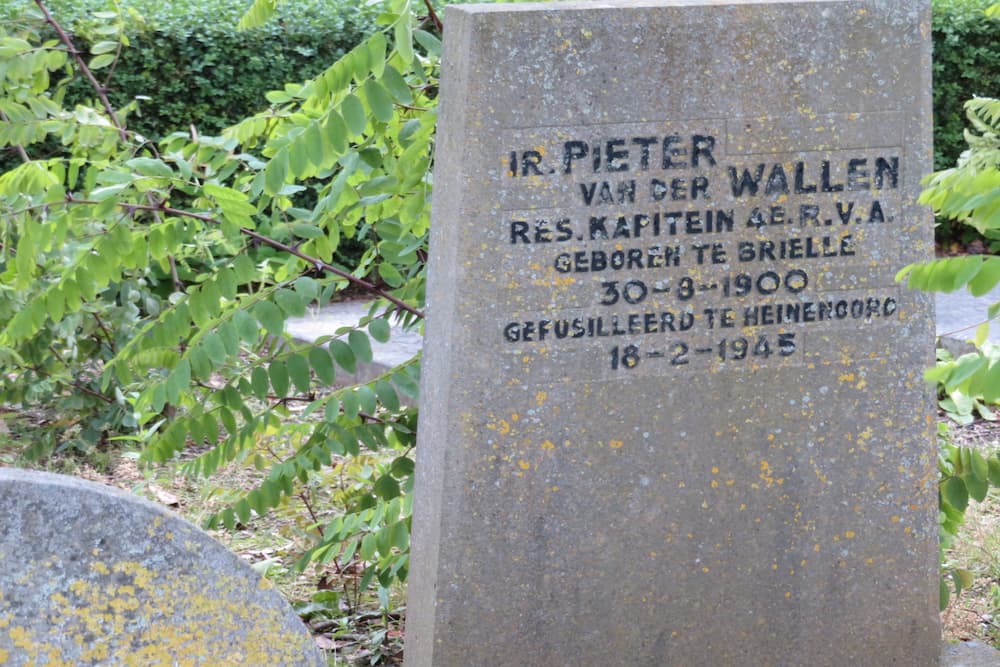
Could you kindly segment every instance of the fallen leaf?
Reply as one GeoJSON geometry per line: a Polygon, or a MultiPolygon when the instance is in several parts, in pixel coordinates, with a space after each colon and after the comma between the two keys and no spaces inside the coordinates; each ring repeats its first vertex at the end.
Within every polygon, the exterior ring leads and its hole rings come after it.
{"type": "Polygon", "coordinates": [[[166,490],[152,484],[150,488],[153,492],[158,502],[165,505],[175,507],[180,505],[179,498],[175,495],[166,490]]]}

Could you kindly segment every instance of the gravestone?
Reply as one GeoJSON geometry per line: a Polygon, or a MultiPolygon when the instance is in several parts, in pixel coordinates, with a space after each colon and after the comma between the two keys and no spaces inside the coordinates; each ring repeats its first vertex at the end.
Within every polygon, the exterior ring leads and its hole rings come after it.
{"type": "Polygon", "coordinates": [[[930,213],[913,203],[931,163],[930,3],[911,0],[746,1],[612,0],[507,6],[452,6],[447,9],[436,169],[406,651],[408,667],[575,665],[930,666],[939,660],[936,459],[933,402],[921,374],[933,361],[932,302],[893,281],[899,267],[932,256],[930,213]]]}
{"type": "Polygon", "coordinates": [[[154,504],[112,488],[66,476],[12,469],[0,470],[0,661],[10,667],[105,665],[210,665],[214,667],[258,665],[319,666],[326,664],[308,631],[280,595],[244,562],[198,528],[154,504]]]}

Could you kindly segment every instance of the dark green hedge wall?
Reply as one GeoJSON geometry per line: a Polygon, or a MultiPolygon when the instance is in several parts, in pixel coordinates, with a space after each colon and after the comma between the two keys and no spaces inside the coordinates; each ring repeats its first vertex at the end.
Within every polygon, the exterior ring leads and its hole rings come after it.
{"type": "MultiPolygon", "coordinates": [[[[187,130],[192,122],[202,134],[210,134],[266,106],[265,91],[282,88],[284,83],[301,81],[322,71],[374,29],[378,6],[354,0],[297,0],[280,5],[276,18],[260,29],[239,32],[235,26],[250,0],[122,0],[121,8],[134,10],[139,17],[127,31],[131,44],[124,52],[109,87],[111,100],[117,107],[140,95],[151,98],[140,103],[140,114],[130,117],[129,127],[153,139],[178,130],[187,130]]],[[[108,0],[52,0],[49,4],[56,18],[72,33],[80,49],[107,38],[94,34],[94,12],[108,10],[108,0]]],[[[0,20],[14,20],[35,3],[25,0],[8,0],[0,11],[0,20]]],[[[70,95],[86,100],[94,96],[82,83],[70,95]]]]}
{"type": "Polygon", "coordinates": [[[982,11],[997,0],[934,0],[933,33],[934,116],[935,168],[942,169],[953,165],[966,146],[962,133],[967,125],[963,103],[974,96],[1000,97],[1000,21],[985,18],[982,11]]]}
{"type": "MultiPolygon", "coordinates": [[[[967,148],[963,133],[968,124],[964,108],[964,102],[975,96],[1000,97],[1000,22],[984,17],[983,10],[997,0],[933,0],[933,83],[935,170],[953,166],[960,154],[967,148]]],[[[973,229],[949,220],[939,220],[935,235],[940,243],[958,242],[962,244],[973,240],[978,236],[973,229]]]]}

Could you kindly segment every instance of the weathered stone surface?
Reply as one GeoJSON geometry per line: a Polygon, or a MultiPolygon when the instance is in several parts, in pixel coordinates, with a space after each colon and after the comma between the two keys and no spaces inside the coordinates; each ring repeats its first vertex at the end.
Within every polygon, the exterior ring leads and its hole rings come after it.
{"type": "Polygon", "coordinates": [[[525,666],[938,665],[936,480],[932,401],[921,375],[932,360],[932,299],[896,285],[893,274],[904,264],[932,256],[930,214],[914,204],[921,176],[930,169],[930,22],[928,2],[908,0],[765,2],[623,1],[448,7],[437,149],[420,435],[406,650],[409,667],[525,666]]]}
{"type": "Polygon", "coordinates": [[[1000,663],[1000,651],[979,641],[971,641],[956,643],[945,643],[942,649],[941,667],[997,667],[1000,663]]]}
{"type": "Polygon", "coordinates": [[[308,632],[277,592],[245,563],[199,529],[158,506],[112,488],[64,476],[13,469],[0,469],[0,658],[0,664],[12,667],[102,665],[204,665],[221,666],[280,665],[319,667],[325,663],[308,632]]]}

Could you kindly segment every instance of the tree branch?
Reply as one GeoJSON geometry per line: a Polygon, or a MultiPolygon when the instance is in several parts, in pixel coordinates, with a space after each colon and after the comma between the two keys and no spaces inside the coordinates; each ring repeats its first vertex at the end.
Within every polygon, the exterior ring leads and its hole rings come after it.
{"type": "MultiPolygon", "coordinates": [[[[100,400],[108,404],[114,404],[115,402],[112,398],[93,390],[76,380],[68,381],[69,385],[82,392],[100,400]]],[[[54,347],[50,345],[49,349],[60,363],[68,367],[70,367],[54,347]]],[[[53,377],[52,374],[36,366],[31,366],[31,370],[41,375],[48,377],[53,377]]]]}
{"type": "MultiPolygon", "coordinates": [[[[374,284],[319,259],[306,254],[295,248],[245,227],[240,227],[240,233],[260,243],[302,259],[320,271],[334,274],[367,291],[394,304],[397,308],[423,318],[423,312],[374,284]]],[[[121,203],[117,205],[130,213],[137,211],[160,212],[169,215],[194,219],[217,225],[221,224],[218,220],[209,215],[190,212],[163,205],[156,206],[126,203],[121,203]]],[[[99,202],[80,199],[68,196],[66,201],[71,204],[80,204],[95,205],[99,202]]]]}
{"type": "Polygon", "coordinates": [[[127,143],[128,137],[126,130],[120,123],[106,93],[106,89],[96,78],[93,73],[87,65],[80,52],[75,46],[71,38],[53,17],[45,4],[42,0],[35,0],[36,4],[45,17],[45,21],[54,29],[60,40],[66,47],[69,53],[74,59],[87,80],[98,96],[110,121],[117,130],[122,141],[127,143]]]}
{"type": "MultiPolygon", "coordinates": [[[[31,161],[30,157],[27,153],[24,147],[20,144],[15,144],[13,147],[22,161],[22,162],[27,163],[31,161]]],[[[0,120],[8,124],[11,122],[6,113],[2,110],[0,110],[0,120]]]]}
{"type": "Polygon", "coordinates": [[[437,14],[430,0],[424,0],[424,3],[428,11],[428,16],[435,26],[439,33],[443,33],[443,24],[440,18],[437,14]]]}

